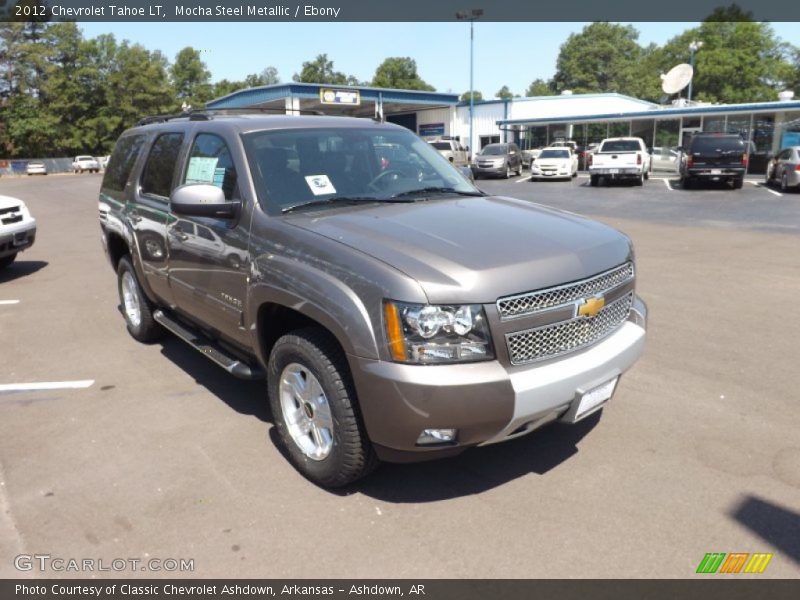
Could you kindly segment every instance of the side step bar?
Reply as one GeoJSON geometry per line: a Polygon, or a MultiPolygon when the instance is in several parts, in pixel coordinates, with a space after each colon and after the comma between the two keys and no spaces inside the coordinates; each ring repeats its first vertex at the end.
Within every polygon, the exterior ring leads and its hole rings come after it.
{"type": "Polygon", "coordinates": [[[153,314],[153,318],[163,327],[196,349],[202,354],[237,378],[252,380],[266,378],[263,370],[257,367],[252,367],[236,358],[231,356],[213,342],[201,334],[190,329],[158,309],[153,314]]]}

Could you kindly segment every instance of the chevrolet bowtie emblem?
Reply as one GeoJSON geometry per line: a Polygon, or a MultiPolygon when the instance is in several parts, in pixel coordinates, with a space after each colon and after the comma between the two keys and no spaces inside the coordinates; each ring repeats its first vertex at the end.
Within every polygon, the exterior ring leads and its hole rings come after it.
{"type": "Polygon", "coordinates": [[[597,296],[585,299],[582,303],[578,305],[577,312],[577,316],[587,317],[588,318],[596,316],[605,305],[605,300],[603,296],[597,296]]]}

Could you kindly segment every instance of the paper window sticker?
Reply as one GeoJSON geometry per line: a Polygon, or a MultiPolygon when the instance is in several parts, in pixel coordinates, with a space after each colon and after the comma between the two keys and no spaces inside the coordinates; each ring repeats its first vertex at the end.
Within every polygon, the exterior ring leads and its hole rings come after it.
{"type": "Polygon", "coordinates": [[[216,186],[222,188],[224,180],[226,169],[224,168],[215,168],[212,183],[216,186]]]}
{"type": "Polygon", "coordinates": [[[305,179],[310,189],[315,196],[330,194],[335,194],[336,192],[335,188],[327,175],[323,174],[315,175],[306,176],[305,179]]]}
{"type": "Polygon", "coordinates": [[[188,165],[185,183],[213,183],[218,159],[214,157],[191,157],[188,165]]]}

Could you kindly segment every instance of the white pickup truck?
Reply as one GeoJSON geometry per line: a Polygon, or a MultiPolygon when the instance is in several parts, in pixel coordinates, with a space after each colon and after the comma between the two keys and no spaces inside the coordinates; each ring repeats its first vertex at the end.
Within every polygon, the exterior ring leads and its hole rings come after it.
{"type": "Polygon", "coordinates": [[[641,138],[633,137],[621,137],[617,138],[608,138],[602,141],[597,151],[589,156],[590,186],[597,186],[602,178],[605,181],[624,179],[633,179],[636,185],[643,185],[644,180],[648,178],[651,168],[651,158],[645,143],[641,138]]]}
{"type": "Polygon", "coordinates": [[[459,141],[451,139],[438,139],[429,141],[429,142],[436,150],[456,166],[469,166],[469,159],[467,150],[461,145],[459,141]]]}

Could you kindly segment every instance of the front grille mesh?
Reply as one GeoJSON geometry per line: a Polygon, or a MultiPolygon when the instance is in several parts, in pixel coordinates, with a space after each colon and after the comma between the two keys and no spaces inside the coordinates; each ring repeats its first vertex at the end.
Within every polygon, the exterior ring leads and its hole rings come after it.
{"type": "Polygon", "coordinates": [[[632,306],[633,292],[624,296],[605,306],[594,318],[580,318],[506,335],[511,364],[522,364],[553,357],[584,347],[601,339],[613,331],[626,320],[632,306]]]}
{"type": "Polygon", "coordinates": [[[632,263],[626,263],[588,279],[556,287],[526,293],[499,299],[497,303],[498,310],[502,319],[506,319],[530,314],[550,308],[570,303],[611,289],[634,278],[634,267],[632,263]]]}

